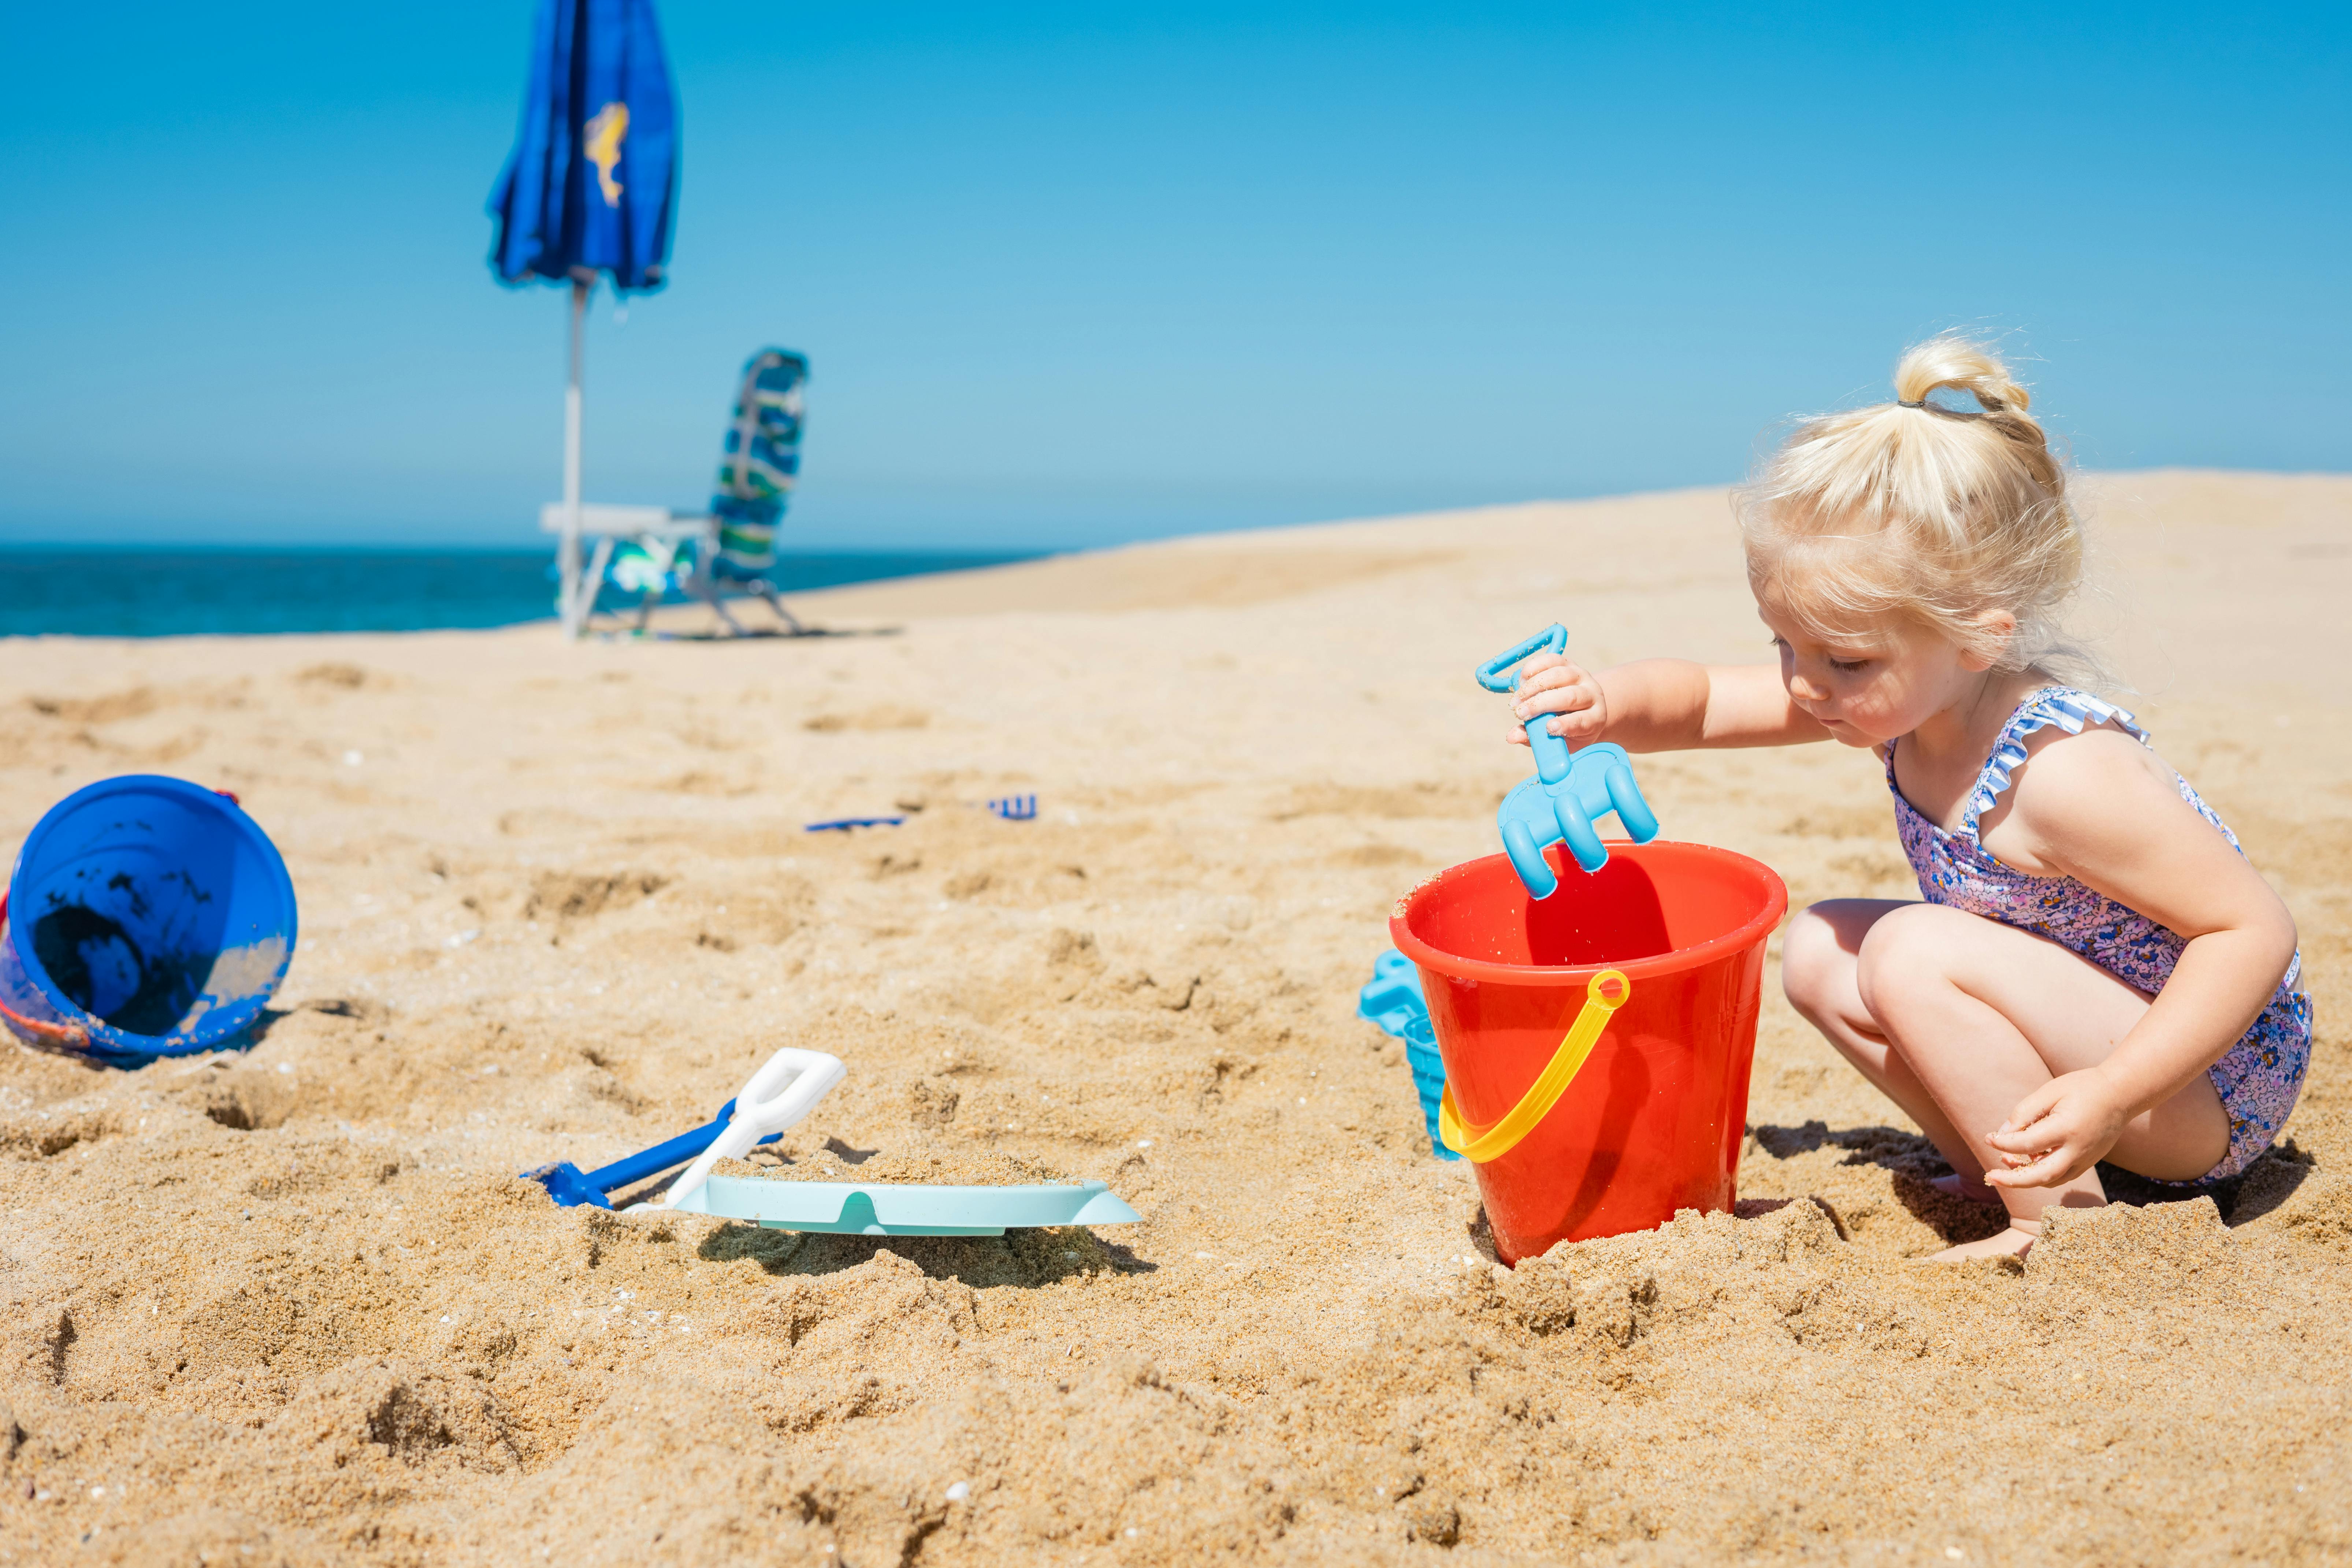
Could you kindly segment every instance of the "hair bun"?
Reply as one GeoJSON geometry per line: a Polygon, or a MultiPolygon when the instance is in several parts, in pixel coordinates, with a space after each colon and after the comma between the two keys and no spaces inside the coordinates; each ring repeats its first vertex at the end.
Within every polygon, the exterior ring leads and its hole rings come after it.
{"type": "Polygon", "coordinates": [[[2030,407],[2030,393],[2013,379],[2005,363],[1985,343],[1958,332],[1948,332],[1907,349],[1898,363],[1894,378],[1897,401],[1907,406],[1921,407],[1935,390],[1952,386],[1969,393],[1987,413],[2023,413],[2030,407]]]}

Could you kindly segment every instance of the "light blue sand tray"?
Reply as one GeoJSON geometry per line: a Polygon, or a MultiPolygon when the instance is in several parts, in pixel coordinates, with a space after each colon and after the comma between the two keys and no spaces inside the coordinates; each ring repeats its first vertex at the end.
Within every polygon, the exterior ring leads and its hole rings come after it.
{"type": "Polygon", "coordinates": [[[1034,1185],[951,1185],[811,1183],[712,1176],[668,1212],[705,1214],[784,1230],[874,1236],[1000,1236],[1008,1228],[1137,1223],[1141,1216],[1099,1181],[1034,1185]]]}

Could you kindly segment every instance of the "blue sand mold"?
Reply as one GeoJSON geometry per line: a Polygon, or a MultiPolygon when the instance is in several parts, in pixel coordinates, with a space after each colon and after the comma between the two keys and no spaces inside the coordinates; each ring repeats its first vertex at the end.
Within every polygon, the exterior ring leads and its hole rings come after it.
{"type": "Polygon", "coordinates": [[[1020,1186],[817,1183],[712,1177],[675,1212],[706,1214],[755,1223],[767,1228],[857,1235],[998,1236],[1008,1228],[1137,1223],[1141,1216],[1099,1181],[1020,1186]]]}
{"type": "Polygon", "coordinates": [[[1439,1107],[1444,1082],[1444,1068],[1417,968],[1400,952],[1391,948],[1375,959],[1373,979],[1360,991],[1358,1015],[1404,1042],[1409,1067],[1423,1112],[1433,1153],[1442,1160],[1457,1160],[1461,1156],[1444,1146],[1438,1133],[1439,1107]]]}

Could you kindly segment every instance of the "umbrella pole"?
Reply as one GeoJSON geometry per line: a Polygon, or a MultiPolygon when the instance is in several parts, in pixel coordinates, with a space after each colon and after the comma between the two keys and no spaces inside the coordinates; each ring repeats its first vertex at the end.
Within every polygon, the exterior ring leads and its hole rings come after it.
{"type": "Polygon", "coordinates": [[[575,277],[572,283],[568,374],[565,400],[565,450],[563,485],[564,515],[559,562],[561,590],[559,606],[565,639],[577,640],[584,618],[580,554],[582,532],[582,438],[583,321],[592,282],[575,277]]]}

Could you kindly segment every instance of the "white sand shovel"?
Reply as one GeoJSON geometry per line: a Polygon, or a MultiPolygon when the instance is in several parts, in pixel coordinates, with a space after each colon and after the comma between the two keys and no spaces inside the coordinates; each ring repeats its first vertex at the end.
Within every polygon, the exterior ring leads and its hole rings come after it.
{"type": "MultiPolygon", "coordinates": [[[[988,1237],[1013,1228],[1136,1223],[1142,1217],[1098,1180],[1007,1185],[796,1182],[712,1176],[719,1160],[742,1157],[761,1142],[799,1123],[847,1073],[843,1062],[827,1053],[785,1047],[757,1070],[737,1096],[727,1121],[662,1198],[631,1205],[627,1213],[691,1213],[745,1221],[767,1228],[872,1236],[988,1237]]],[[[532,1173],[544,1182],[560,1170],[569,1176],[550,1191],[562,1203],[601,1202],[601,1192],[654,1173],[707,1134],[707,1128],[585,1176],[565,1165],[532,1173]]]]}
{"type": "Polygon", "coordinates": [[[786,1131],[803,1120],[824,1096],[846,1078],[846,1068],[839,1058],[825,1053],[788,1047],[780,1049],[750,1078],[735,1099],[733,1114],[725,1128],[659,1199],[632,1205],[629,1213],[679,1206],[700,1190],[718,1161],[745,1156],[764,1138],[786,1131]]]}

